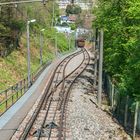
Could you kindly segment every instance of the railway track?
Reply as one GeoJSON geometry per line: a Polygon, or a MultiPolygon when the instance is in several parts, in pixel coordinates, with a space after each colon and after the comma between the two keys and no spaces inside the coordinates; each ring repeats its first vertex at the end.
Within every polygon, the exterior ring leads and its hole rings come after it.
{"type": "Polygon", "coordinates": [[[61,140],[70,139],[70,131],[67,127],[66,121],[67,117],[67,108],[69,100],[70,91],[74,82],[79,75],[84,71],[89,63],[90,59],[90,57],[86,49],[81,49],[81,50],[75,53],[68,56],[59,63],[53,73],[50,81],[46,88],[46,89],[38,105],[36,110],[29,121],[21,135],[19,139],[22,140],[30,139],[41,140],[45,139],[50,140],[57,140],[55,139],[61,140]],[[74,68],[71,72],[67,73],[66,71],[67,67],[71,61],[73,59],[79,55],[83,55],[83,58],[79,65],[74,68]]]}

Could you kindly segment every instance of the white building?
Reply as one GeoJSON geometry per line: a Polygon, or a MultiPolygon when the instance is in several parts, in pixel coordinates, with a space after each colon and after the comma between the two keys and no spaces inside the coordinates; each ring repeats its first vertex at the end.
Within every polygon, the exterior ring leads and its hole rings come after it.
{"type": "Polygon", "coordinates": [[[71,27],[66,27],[58,26],[54,26],[54,27],[58,32],[65,33],[71,33],[72,31],[71,32],[71,27]]]}

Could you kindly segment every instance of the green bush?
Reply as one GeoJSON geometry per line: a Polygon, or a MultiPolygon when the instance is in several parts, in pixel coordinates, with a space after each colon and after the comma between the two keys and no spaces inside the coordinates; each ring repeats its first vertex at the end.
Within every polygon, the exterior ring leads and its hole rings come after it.
{"type": "Polygon", "coordinates": [[[71,23],[73,24],[70,24],[71,30],[75,30],[77,27],[75,23],[71,23]]]}
{"type": "Polygon", "coordinates": [[[71,4],[69,5],[67,5],[66,10],[67,15],[72,14],[80,14],[82,11],[81,7],[77,5],[71,4]]]}
{"type": "Polygon", "coordinates": [[[98,5],[98,6],[94,11],[94,13],[96,17],[96,19],[93,23],[94,27],[103,28],[104,28],[104,70],[112,76],[116,81],[119,85],[122,90],[131,96],[135,97],[136,100],[140,100],[140,77],[140,46],[140,23],[139,25],[140,18],[139,13],[140,15],[140,7],[139,0],[134,1],[132,0],[126,0],[128,1],[120,0],[119,1],[113,0],[99,0],[98,5]]]}

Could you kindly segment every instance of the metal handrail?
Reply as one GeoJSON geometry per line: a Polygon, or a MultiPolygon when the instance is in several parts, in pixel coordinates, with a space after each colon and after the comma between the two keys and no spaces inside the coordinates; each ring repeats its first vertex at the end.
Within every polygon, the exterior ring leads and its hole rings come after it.
{"type": "Polygon", "coordinates": [[[9,108],[23,95],[26,93],[26,92],[37,79],[44,69],[50,64],[51,64],[51,61],[49,61],[49,62],[45,64],[40,68],[37,69],[37,71],[32,73],[31,76],[31,84],[29,87],[28,82],[28,78],[26,78],[22,80],[10,87],[5,90],[0,92],[0,97],[3,99],[0,99],[0,116],[9,108]]]}

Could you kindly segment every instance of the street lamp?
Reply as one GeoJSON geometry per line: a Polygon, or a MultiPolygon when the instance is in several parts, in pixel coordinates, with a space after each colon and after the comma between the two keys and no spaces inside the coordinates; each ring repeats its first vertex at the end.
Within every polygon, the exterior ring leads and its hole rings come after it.
{"type": "Polygon", "coordinates": [[[57,36],[58,32],[56,32],[55,41],[55,54],[57,58],[58,53],[58,49],[57,42],[58,37],[57,36]]]}
{"type": "Polygon", "coordinates": [[[76,44],[77,37],[77,30],[75,30],[74,41],[74,45],[76,50],[77,48],[77,42],[76,44]]]}
{"type": "Polygon", "coordinates": [[[71,35],[69,33],[69,46],[68,44],[69,48],[69,52],[70,51],[71,43],[71,35]]]}
{"type": "Polygon", "coordinates": [[[53,9],[52,13],[53,11],[52,15],[53,13],[52,18],[52,23],[51,27],[53,27],[54,23],[54,19],[55,9],[55,1],[53,0],[53,5],[52,9],[53,7],[52,11],[53,9]]]}
{"type": "Polygon", "coordinates": [[[42,65],[42,54],[43,42],[43,37],[42,32],[46,29],[41,29],[40,32],[40,65],[42,65]]]}
{"type": "Polygon", "coordinates": [[[30,37],[29,28],[29,24],[35,22],[36,21],[34,18],[33,20],[27,21],[27,59],[29,60],[27,60],[28,74],[28,87],[29,87],[31,83],[31,80],[30,75],[31,75],[30,72],[31,74],[30,65],[30,37]]]}
{"type": "Polygon", "coordinates": [[[71,34],[69,32],[65,32],[68,34],[66,34],[68,41],[68,50],[70,51],[71,39],[71,34]]]}

